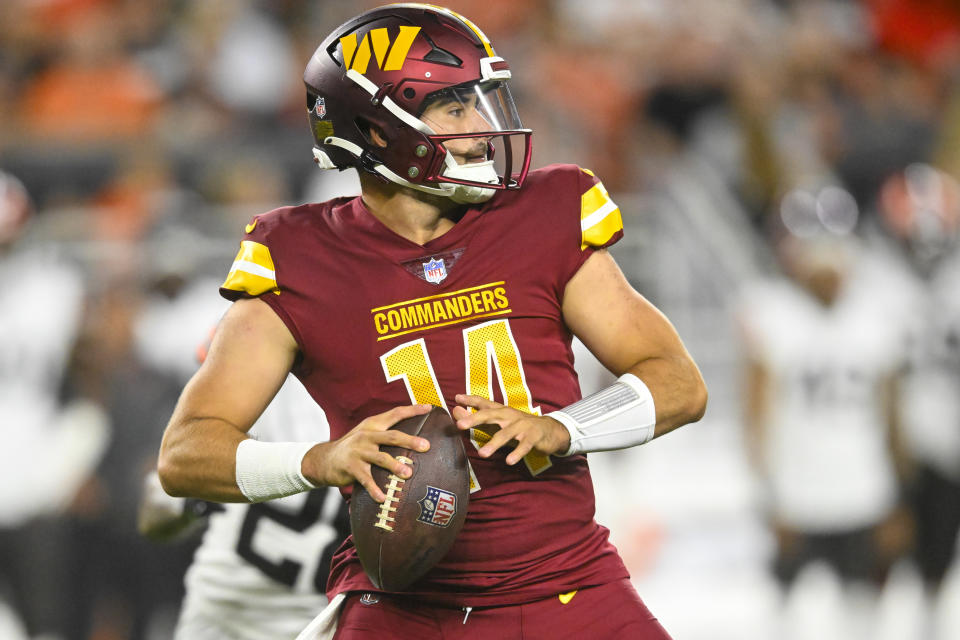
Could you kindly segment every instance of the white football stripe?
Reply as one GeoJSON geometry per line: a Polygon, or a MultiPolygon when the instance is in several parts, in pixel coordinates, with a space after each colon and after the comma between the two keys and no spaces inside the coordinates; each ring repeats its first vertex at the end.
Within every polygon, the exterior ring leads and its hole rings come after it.
{"type": "Polygon", "coordinates": [[[249,261],[243,260],[236,260],[231,267],[231,272],[236,271],[240,271],[272,280],[275,280],[275,271],[249,261]]]}
{"type": "Polygon", "coordinates": [[[608,200],[605,204],[589,215],[581,220],[581,228],[583,232],[599,223],[609,215],[609,214],[618,209],[617,205],[612,200],[608,200]]]}

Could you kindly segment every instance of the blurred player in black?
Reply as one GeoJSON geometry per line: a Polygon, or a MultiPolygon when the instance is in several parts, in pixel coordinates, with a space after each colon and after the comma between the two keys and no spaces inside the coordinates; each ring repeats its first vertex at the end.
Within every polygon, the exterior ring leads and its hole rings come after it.
{"type": "Polygon", "coordinates": [[[897,304],[891,307],[902,326],[906,362],[901,378],[900,414],[914,467],[908,491],[916,526],[915,560],[926,590],[929,625],[933,626],[942,584],[955,559],[960,519],[960,343],[960,253],[957,241],[960,228],[960,187],[950,175],[928,164],[914,164],[887,179],[878,199],[879,226],[872,238],[876,251],[887,259],[891,274],[884,285],[897,296],[897,304]]]}

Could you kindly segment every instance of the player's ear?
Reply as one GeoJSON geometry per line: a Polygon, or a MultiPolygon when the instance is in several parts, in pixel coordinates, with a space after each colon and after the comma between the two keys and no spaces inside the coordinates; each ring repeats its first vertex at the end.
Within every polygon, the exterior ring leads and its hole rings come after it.
{"type": "Polygon", "coordinates": [[[366,131],[366,136],[371,143],[376,146],[382,148],[386,148],[388,143],[386,136],[382,128],[376,124],[368,121],[360,123],[361,130],[366,131]]]}

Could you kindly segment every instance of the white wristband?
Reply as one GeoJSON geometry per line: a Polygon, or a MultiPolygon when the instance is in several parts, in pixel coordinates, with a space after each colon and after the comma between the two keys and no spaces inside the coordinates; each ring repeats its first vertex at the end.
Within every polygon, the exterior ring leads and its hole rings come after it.
{"type": "Polygon", "coordinates": [[[631,374],[624,374],[612,385],[560,410],[546,414],[561,423],[570,433],[570,448],[560,456],[627,448],[642,444],[650,440],[654,435],[656,423],[656,411],[652,395],[643,381],[631,374]]]}
{"type": "Polygon", "coordinates": [[[252,502],[259,502],[283,497],[316,488],[302,473],[301,468],[302,461],[307,452],[318,443],[312,442],[261,442],[254,439],[245,439],[238,445],[236,453],[236,466],[235,470],[237,486],[246,498],[252,502]]]}

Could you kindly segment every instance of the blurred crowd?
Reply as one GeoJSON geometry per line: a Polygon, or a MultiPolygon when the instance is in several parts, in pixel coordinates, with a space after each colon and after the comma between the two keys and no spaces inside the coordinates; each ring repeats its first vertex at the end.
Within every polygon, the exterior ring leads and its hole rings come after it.
{"type": "MultiPolygon", "coordinates": [[[[847,582],[865,582],[879,589],[897,561],[914,565],[933,603],[952,563],[960,512],[960,260],[956,243],[960,211],[960,2],[949,0],[449,0],[445,4],[479,24],[514,70],[511,86],[523,123],[534,130],[534,167],[564,161],[591,168],[621,206],[628,235],[613,251],[630,279],[674,320],[707,378],[712,403],[704,422],[672,437],[706,456],[730,455],[747,484],[742,512],[761,523],[760,561],[788,592],[806,560],[821,560],[847,582]]],[[[251,214],[356,191],[355,176],[320,171],[312,164],[301,71],[322,37],[348,18],[381,2],[336,0],[8,0],[0,3],[0,296],[0,419],[3,486],[0,490],[0,636],[96,640],[162,638],[179,606],[192,544],[156,545],[138,534],[135,520],[143,475],[154,463],[162,431],[202,343],[224,307],[216,292],[251,214]]],[[[628,551],[651,529],[614,526],[614,539],[628,551]]],[[[949,638],[932,613],[917,639],[949,638]]],[[[628,474],[630,457],[611,454],[596,461],[628,474]]],[[[607,512],[612,523],[637,522],[626,503],[607,512]]],[[[721,631],[715,626],[697,638],[746,638],[741,629],[721,631]]],[[[657,569],[648,552],[632,566],[637,577],[657,569]]],[[[700,477],[690,491],[716,491],[717,479],[700,477]]],[[[669,536],[673,514],[659,518],[669,536]]],[[[686,580],[709,580],[702,570],[686,580]]]]}

